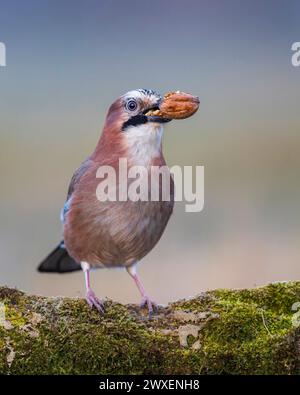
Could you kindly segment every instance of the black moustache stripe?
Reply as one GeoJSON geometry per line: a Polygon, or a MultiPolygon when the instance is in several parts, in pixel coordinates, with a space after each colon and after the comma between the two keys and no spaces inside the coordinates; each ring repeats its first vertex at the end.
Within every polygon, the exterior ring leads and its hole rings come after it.
{"type": "Polygon", "coordinates": [[[132,126],[136,126],[144,124],[148,122],[148,120],[146,116],[144,115],[137,115],[132,117],[123,124],[122,128],[123,132],[127,127],[132,126]]]}

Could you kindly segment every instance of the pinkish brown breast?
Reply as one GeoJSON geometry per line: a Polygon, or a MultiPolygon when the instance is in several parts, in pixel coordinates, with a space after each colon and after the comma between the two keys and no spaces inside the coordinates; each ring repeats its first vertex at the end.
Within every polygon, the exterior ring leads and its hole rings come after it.
{"type": "MultiPolygon", "coordinates": [[[[97,168],[103,163],[91,161],[80,176],[80,181],[75,183],[70,206],[64,227],[64,238],[66,247],[70,255],[78,261],[84,261],[96,267],[128,266],[144,257],[156,244],[162,235],[172,213],[174,202],[174,189],[173,178],[169,180],[171,193],[170,201],[150,201],[102,202],[97,199],[96,190],[99,181],[96,177],[97,168]]],[[[165,165],[164,158],[160,158],[155,161],[155,165],[165,165]]]]}

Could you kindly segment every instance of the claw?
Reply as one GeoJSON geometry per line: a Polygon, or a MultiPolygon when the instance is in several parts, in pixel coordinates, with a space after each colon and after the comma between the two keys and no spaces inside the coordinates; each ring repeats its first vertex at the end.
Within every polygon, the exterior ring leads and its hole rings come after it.
{"type": "Polygon", "coordinates": [[[100,299],[98,299],[94,292],[91,289],[87,291],[86,298],[88,304],[91,308],[95,307],[102,315],[105,311],[104,306],[100,299]]]}
{"type": "Polygon", "coordinates": [[[156,308],[157,308],[157,303],[151,300],[148,296],[144,296],[141,301],[140,306],[142,308],[146,306],[147,306],[149,314],[150,318],[151,316],[156,308]]]}

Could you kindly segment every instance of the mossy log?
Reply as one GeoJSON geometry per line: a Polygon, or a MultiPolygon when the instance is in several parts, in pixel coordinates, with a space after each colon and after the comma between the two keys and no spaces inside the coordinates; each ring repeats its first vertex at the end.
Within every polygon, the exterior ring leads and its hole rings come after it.
{"type": "Polygon", "coordinates": [[[155,315],[150,319],[145,311],[134,305],[123,305],[109,300],[105,302],[106,315],[101,315],[96,311],[90,309],[84,300],[58,297],[54,298],[27,295],[17,290],[4,287],[0,288],[0,349],[0,373],[5,374],[218,374],[300,374],[300,312],[296,310],[300,305],[300,282],[272,284],[261,288],[241,290],[218,290],[202,293],[188,300],[181,300],[164,307],[159,307],[155,315]]]}

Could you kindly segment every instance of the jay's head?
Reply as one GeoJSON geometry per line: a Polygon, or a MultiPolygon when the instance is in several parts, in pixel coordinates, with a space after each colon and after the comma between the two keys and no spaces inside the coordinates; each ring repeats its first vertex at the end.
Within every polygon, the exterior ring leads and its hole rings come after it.
{"type": "MultiPolygon", "coordinates": [[[[168,122],[168,120],[164,118],[154,115],[150,116],[146,115],[149,110],[159,110],[158,106],[162,99],[161,95],[150,89],[136,89],[128,92],[116,100],[110,107],[107,117],[107,122],[117,122],[122,131],[125,132],[132,127],[138,127],[147,123],[158,124],[168,122]]],[[[155,127],[160,125],[151,125],[155,127]]]]}
{"type": "Polygon", "coordinates": [[[163,124],[170,121],[155,114],[155,110],[159,110],[158,107],[162,99],[161,95],[150,89],[137,89],[128,92],[116,100],[109,108],[105,123],[103,134],[103,138],[107,141],[112,148],[113,144],[116,148],[121,145],[124,148],[128,149],[132,155],[139,155],[154,156],[159,152],[161,145],[161,140],[163,128],[163,124]],[[151,110],[151,115],[146,114],[151,110]]]}

